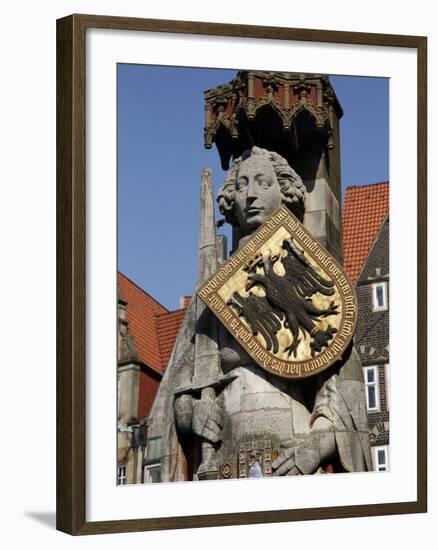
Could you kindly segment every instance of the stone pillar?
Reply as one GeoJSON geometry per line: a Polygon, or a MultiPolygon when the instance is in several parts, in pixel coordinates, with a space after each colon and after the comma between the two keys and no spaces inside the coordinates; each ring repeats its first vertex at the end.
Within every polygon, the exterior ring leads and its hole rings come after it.
{"type": "Polygon", "coordinates": [[[119,387],[118,391],[119,395],[118,412],[118,419],[125,424],[133,419],[137,419],[138,411],[139,385],[140,371],[140,366],[137,364],[131,363],[118,366],[118,381],[119,387]]]}
{"type": "MultiPolygon", "coordinates": [[[[304,225],[310,232],[336,259],[342,263],[342,210],[341,187],[339,132],[339,119],[334,116],[334,130],[332,138],[334,142],[334,148],[324,148],[318,163],[315,177],[311,176],[307,180],[305,170],[302,177],[307,190],[305,208],[304,225]]],[[[298,172],[299,168],[295,168],[298,172]]]]}

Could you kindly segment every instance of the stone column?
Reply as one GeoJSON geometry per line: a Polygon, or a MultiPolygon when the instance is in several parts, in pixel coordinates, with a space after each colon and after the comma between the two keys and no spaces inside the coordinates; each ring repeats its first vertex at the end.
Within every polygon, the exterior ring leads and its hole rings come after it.
{"type": "MultiPolygon", "coordinates": [[[[307,190],[305,208],[304,225],[311,233],[336,259],[342,263],[342,210],[339,137],[339,119],[333,116],[334,130],[332,137],[334,144],[333,148],[325,147],[320,156],[315,177],[310,179],[306,179],[306,173],[301,174],[307,190]]],[[[296,171],[300,173],[297,166],[296,171]]]]}

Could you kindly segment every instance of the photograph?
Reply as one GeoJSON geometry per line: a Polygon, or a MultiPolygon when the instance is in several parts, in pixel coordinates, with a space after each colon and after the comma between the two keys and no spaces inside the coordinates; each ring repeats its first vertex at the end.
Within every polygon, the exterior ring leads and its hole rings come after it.
{"type": "Polygon", "coordinates": [[[114,485],[123,485],[367,472],[371,475],[391,471],[389,322],[390,278],[389,78],[352,75],[300,73],[289,72],[167,66],[117,63],[117,312],[117,364],[113,366],[117,384],[117,447],[114,462],[114,485]]]}

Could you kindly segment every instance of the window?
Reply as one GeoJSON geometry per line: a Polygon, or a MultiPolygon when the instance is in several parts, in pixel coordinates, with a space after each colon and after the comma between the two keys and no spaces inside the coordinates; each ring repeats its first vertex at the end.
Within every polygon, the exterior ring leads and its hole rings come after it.
{"type": "Polygon", "coordinates": [[[156,483],[161,482],[161,437],[156,437],[154,438],[150,438],[147,442],[146,456],[145,465],[145,483],[156,483]]]}
{"type": "Polygon", "coordinates": [[[366,395],[367,411],[379,411],[379,399],[378,376],[378,371],[377,366],[370,366],[368,367],[364,367],[364,379],[365,383],[366,395]]]}
{"type": "Polygon", "coordinates": [[[117,484],[119,485],[123,485],[127,483],[126,470],[126,465],[124,464],[119,464],[117,468],[117,484]]]}
{"type": "Polygon", "coordinates": [[[151,464],[146,466],[146,471],[145,482],[148,483],[157,483],[161,482],[161,466],[158,462],[158,464],[151,464]]]}
{"type": "Polygon", "coordinates": [[[375,471],[383,472],[389,470],[389,446],[380,446],[378,447],[373,447],[373,451],[374,467],[375,471]]]}
{"type": "Polygon", "coordinates": [[[147,441],[146,464],[152,464],[159,463],[161,460],[161,437],[155,437],[151,438],[147,441]]]}
{"type": "Polygon", "coordinates": [[[373,311],[384,311],[388,309],[387,302],[387,282],[382,282],[373,284],[372,289],[372,301],[373,311]]]}

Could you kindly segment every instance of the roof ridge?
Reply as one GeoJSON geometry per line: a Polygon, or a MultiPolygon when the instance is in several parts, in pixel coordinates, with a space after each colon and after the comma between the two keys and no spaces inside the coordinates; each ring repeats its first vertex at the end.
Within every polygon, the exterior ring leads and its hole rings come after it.
{"type": "Polygon", "coordinates": [[[386,181],[376,182],[375,183],[359,185],[350,185],[345,188],[345,192],[346,191],[350,189],[363,189],[363,188],[376,186],[383,185],[389,185],[389,180],[386,181]]]}
{"type": "MultiPolygon", "coordinates": [[[[160,314],[170,313],[167,307],[162,304],[156,299],[152,296],[135,282],[130,278],[120,271],[117,273],[126,279],[144,294],[150,298],[152,300],[158,305],[167,311],[160,314]]],[[[158,314],[153,314],[156,315],[158,314]]]]}

